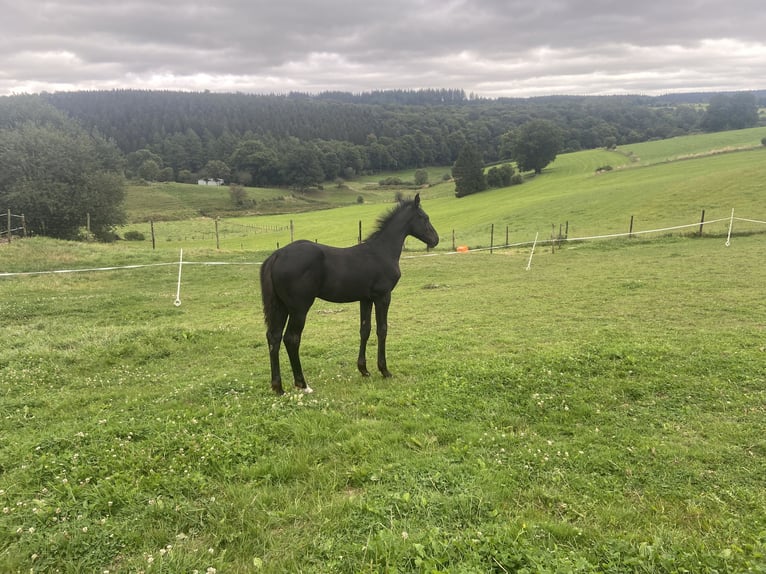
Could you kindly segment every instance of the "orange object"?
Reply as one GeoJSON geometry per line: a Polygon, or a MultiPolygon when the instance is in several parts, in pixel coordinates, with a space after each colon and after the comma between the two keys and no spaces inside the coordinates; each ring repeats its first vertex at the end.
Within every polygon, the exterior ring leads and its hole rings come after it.
{"type": "Polygon", "coordinates": [[[458,252],[463,253],[470,251],[469,250],[468,246],[462,245],[461,245],[456,248],[457,253],[458,252]]]}

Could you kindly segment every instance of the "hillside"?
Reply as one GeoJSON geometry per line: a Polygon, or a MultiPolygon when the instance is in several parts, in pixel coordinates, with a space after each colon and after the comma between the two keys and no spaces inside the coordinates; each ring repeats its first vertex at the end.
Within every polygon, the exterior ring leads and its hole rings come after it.
{"type": "MultiPolygon", "coordinates": [[[[507,226],[510,242],[532,241],[536,233],[549,238],[552,227],[569,224],[569,237],[628,232],[631,216],[636,231],[696,223],[705,209],[707,221],[729,217],[733,208],[743,217],[765,219],[762,184],[766,179],[766,148],[759,143],[766,135],[766,127],[712,134],[689,136],[626,146],[611,151],[599,149],[560,155],[540,176],[528,178],[524,184],[456,199],[452,183],[440,183],[420,191],[426,208],[443,239],[440,248],[451,249],[453,229],[458,243],[475,247],[488,245],[491,225],[495,224],[495,244],[504,243],[507,226]],[[598,168],[611,165],[611,171],[597,173],[598,168]]],[[[412,195],[413,190],[381,189],[372,177],[352,183],[353,190],[330,187],[312,197],[297,198],[278,190],[248,189],[257,206],[274,205],[286,209],[297,203],[303,213],[266,214],[223,219],[230,226],[221,247],[237,249],[269,249],[289,241],[291,220],[295,238],[305,238],[338,245],[351,245],[357,240],[360,220],[365,235],[398,191],[412,195]],[[304,210],[312,200],[315,207],[342,206],[319,213],[304,210]],[[356,203],[361,194],[365,204],[356,203]]],[[[136,220],[146,219],[154,208],[153,219],[160,220],[171,214],[197,215],[214,202],[224,205],[229,201],[227,191],[217,188],[175,185],[172,192],[157,194],[151,189],[131,189],[128,195],[128,206],[136,220]],[[172,195],[172,206],[165,210],[162,202],[172,195]]],[[[164,225],[171,244],[181,240],[209,243],[213,224],[197,219],[192,227],[198,231],[183,234],[181,223],[164,225]]],[[[430,181],[440,181],[443,167],[430,171],[430,181]]],[[[147,224],[134,224],[126,228],[149,233],[147,224]]],[[[721,232],[723,228],[710,226],[709,232],[721,232]]]]}

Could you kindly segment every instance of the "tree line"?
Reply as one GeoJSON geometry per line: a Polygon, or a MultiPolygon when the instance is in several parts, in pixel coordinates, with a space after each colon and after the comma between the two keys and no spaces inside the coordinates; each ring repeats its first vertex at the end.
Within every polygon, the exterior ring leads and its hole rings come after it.
{"type": "Polygon", "coordinates": [[[354,95],[344,93],[261,95],[120,90],[108,91],[47,93],[36,96],[8,96],[0,98],[0,204],[25,213],[31,231],[62,237],[77,236],[84,211],[93,215],[91,233],[107,237],[110,226],[122,222],[123,178],[191,182],[206,176],[245,186],[281,186],[304,189],[329,181],[350,180],[361,174],[434,166],[456,167],[456,196],[467,195],[488,186],[506,186],[516,174],[501,166],[465,189],[466,173],[483,172],[483,165],[514,161],[519,171],[541,171],[558,153],[619,145],[692,133],[749,127],[758,123],[758,108],[766,98],[764,93],[711,94],[702,106],[699,101],[639,96],[582,97],[570,96],[489,100],[465,94],[462,90],[398,90],[354,95]]]}
{"type": "Polygon", "coordinates": [[[510,158],[508,142],[514,132],[534,119],[551,121],[560,132],[560,152],[607,147],[686,134],[705,129],[713,131],[754,125],[758,118],[756,96],[750,92],[716,96],[706,108],[695,104],[667,103],[661,98],[635,96],[587,97],[551,97],[490,100],[467,96],[460,90],[399,90],[356,95],[331,92],[317,95],[291,94],[285,96],[120,90],[45,94],[44,100],[115,143],[126,156],[134,152],[153,159],[160,171],[158,177],[178,181],[194,181],[198,176],[219,177],[245,185],[301,187],[367,173],[416,168],[432,165],[452,166],[467,143],[477,149],[484,164],[510,158]]]}

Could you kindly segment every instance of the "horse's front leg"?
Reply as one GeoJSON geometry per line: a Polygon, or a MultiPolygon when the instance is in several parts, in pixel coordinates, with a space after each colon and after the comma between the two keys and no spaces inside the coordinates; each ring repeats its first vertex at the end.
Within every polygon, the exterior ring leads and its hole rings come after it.
{"type": "Polygon", "coordinates": [[[299,355],[299,351],[302,333],[305,326],[306,312],[298,312],[290,315],[284,335],[284,342],[289,358],[294,378],[294,383],[296,387],[307,393],[313,392],[306,382],[303,372],[299,355]]]}
{"type": "Polygon", "coordinates": [[[386,342],[388,326],[387,321],[388,311],[391,299],[390,292],[375,300],[376,330],[378,342],[377,364],[379,370],[385,378],[393,376],[387,368],[386,353],[386,342]]]}
{"type": "Polygon", "coordinates": [[[362,300],[360,303],[360,345],[357,363],[358,369],[363,376],[371,376],[366,365],[366,347],[371,331],[371,315],[373,304],[371,300],[362,300]]]}

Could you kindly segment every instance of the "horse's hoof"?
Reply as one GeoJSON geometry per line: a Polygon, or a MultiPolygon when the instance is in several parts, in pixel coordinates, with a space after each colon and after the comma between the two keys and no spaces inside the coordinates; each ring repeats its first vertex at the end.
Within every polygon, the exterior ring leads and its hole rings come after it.
{"type": "Polygon", "coordinates": [[[312,388],[310,386],[306,385],[306,387],[301,389],[305,394],[309,394],[314,392],[312,388]]]}
{"type": "Polygon", "coordinates": [[[381,370],[381,373],[384,378],[392,378],[393,376],[391,372],[386,369],[387,370],[381,370]]]}
{"type": "Polygon", "coordinates": [[[283,387],[282,387],[281,383],[272,383],[271,387],[274,392],[278,395],[283,395],[284,393],[283,387]]]}

